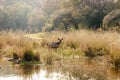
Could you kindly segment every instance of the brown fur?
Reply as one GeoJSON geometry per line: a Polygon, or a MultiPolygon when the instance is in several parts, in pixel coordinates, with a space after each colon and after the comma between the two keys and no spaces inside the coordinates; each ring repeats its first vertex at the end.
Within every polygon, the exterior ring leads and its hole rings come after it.
{"type": "Polygon", "coordinates": [[[49,49],[51,48],[55,49],[59,48],[59,46],[61,43],[63,39],[63,38],[60,39],[59,37],[57,42],[48,42],[47,45],[49,49]]]}

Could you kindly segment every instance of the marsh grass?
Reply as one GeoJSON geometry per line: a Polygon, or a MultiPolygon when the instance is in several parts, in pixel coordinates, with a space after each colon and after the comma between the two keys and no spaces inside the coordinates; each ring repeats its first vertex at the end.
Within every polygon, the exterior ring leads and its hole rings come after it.
{"type": "Polygon", "coordinates": [[[61,56],[68,57],[72,57],[76,56],[81,57],[79,56],[94,57],[108,55],[109,55],[110,60],[108,61],[112,62],[113,65],[118,66],[120,65],[120,33],[111,31],[105,31],[107,32],[101,31],[96,31],[82,30],[78,30],[80,31],[63,32],[55,31],[50,33],[46,32],[47,33],[42,33],[42,39],[41,37],[41,33],[38,33],[36,38],[36,35],[34,40],[34,35],[36,34],[32,34],[32,37],[30,37],[31,35],[30,34],[26,36],[24,35],[27,33],[21,32],[5,31],[1,31],[0,34],[0,53],[7,56],[7,57],[11,57],[14,59],[18,58],[24,61],[39,61],[41,60],[47,64],[51,64],[54,62],[52,61],[60,60],[61,56]],[[47,42],[52,42],[57,41],[57,38],[63,38],[63,42],[62,42],[57,50],[52,49],[48,50],[48,48],[46,45],[47,42]]]}
{"type": "MultiPolygon", "coordinates": [[[[93,31],[85,30],[82,30],[78,31],[74,31],[65,33],[63,32],[53,32],[49,33],[47,37],[45,37],[43,38],[47,40],[46,41],[57,41],[58,36],[59,37],[63,37],[63,41],[58,50],[59,52],[57,53],[61,53],[65,58],[65,56],[67,57],[74,56],[78,55],[76,56],[84,56],[82,55],[89,57],[95,57],[100,56],[109,55],[109,61],[113,62],[113,65],[117,66],[120,65],[120,36],[118,32],[112,31],[93,31]]],[[[44,41],[42,42],[43,44],[44,42],[44,41]]]]}
{"type": "Polygon", "coordinates": [[[45,64],[51,65],[53,62],[53,57],[55,57],[51,54],[46,54],[43,56],[43,60],[45,61],[45,64]]]}
{"type": "Polygon", "coordinates": [[[61,60],[61,56],[59,55],[58,54],[56,51],[49,50],[45,52],[41,57],[41,58],[45,65],[50,65],[54,63],[56,61],[60,61],[61,60]]]}
{"type": "Polygon", "coordinates": [[[111,45],[110,48],[111,49],[110,54],[110,61],[114,66],[119,67],[120,67],[120,47],[118,42],[117,44],[115,43],[111,45]],[[114,44],[114,48],[113,46],[114,44]]]}
{"type": "Polygon", "coordinates": [[[28,62],[29,61],[40,61],[40,57],[38,52],[35,51],[36,47],[37,49],[38,43],[34,42],[36,41],[31,40],[28,38],[24,37],[25,33],[24,32],[20,32],[19,30],[19,32],[7,31],[1,31],[0,34],[0,39],[1,37],[0,42],[0,50],[4,51],[4,55],[3,53],[0,53],[7,57],[10,57],[14,60],[18,60],[19,58],[19,60],[28,62]]]}

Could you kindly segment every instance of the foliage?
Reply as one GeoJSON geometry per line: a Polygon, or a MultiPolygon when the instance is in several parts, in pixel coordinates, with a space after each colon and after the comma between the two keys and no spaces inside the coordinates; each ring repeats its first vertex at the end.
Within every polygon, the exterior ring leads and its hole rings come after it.
{"type": "Polygon", "coordinates": [[[104,17],[103,22],[103,28],[107,29],[109,25],[110,26],[120,26],[119,19],[120,21],[120,10],[115,10],[109,13],[109,14],[104,17]]]}
{"type": "Polygon", "coordinates": [[[0,23],[1,27],[0,28],[1,30],[6,29],[12,29],[14,30],[19,29],[33,32],[36,31],[42,31],[42,28],[47,21],[48,21],[47,19],[49,16],[51,14],[58,9],[59,9],[59,5],[55,4],[56,3],[58,2],[59,4],[59,0],[51,0],[53,1],[45,0],[40,0],[34,1],[24,0],[26,1],[22,0],[16,0],[12,1],[4,0],[5,1],[1,1],[0,10],[0,23]]]}
{"type": "MultiPolygon", "coordinates": [[[[81,27],[78,26],[81,25],[85,27],[83,28],[93,29],[97,29],[101,27],[102,23],[102,21],[105,15],[111,11],[115,9],[115,3],[112,1],[104,0],[100,1],[102,0],[99,1],[95,0],[91,1],[83,0],[68,0],[70,1],[65,1],[63,7],[63,8],[58,11],[57,11],[53,14],[51,16],[49,23],[46,24],[54,24],[52,25],[51,26],[51,30],[65,30],[67,31],[71,29],[72,28],[77,30],[81,27]]],[[[47,28],[46,25],[45,27],[47,28]]],[[[50,28],[49,26],[48,28],[50,28]]]]}
{"type": "Polygon", "coordinates": [[[95,48],[89,47],[91,48],[88,48],[85,52],[85,56],[90,57],[102,56],[106,54],[109,54],[109,52],[103,48],[97,48],[99,49],[95,48]]]}
{"type": "Polygon", "coordinates": [[[47,19],[45,18],[48,18],[44,15],[40,13],[42,12],[35,11],[33,12],[30,14],[29,13],[28,19],[29,17],[28,23],[28,27],[29,25],[28,30],[31,32],[38,31],[42,31],[42,27],[43,27],[47,19]]]}
{"type": "Polygon", "coordinates": [[[0,2],[0,30],[7,29],[11,29],[15,30],[19,29],[28,31],[29,32],[48,31],[57,30],[61,30],[70,31],[68,30],[73,29],[77,30],[81,28],[96,29],[100,28],[102,24],[103,19],[107,14],[116,9],[119,9],[119,0],[116,2],[113,0],[91,0],[93,1],[85,0],[37,0],[33,1],[27,0],[15,0],[13,1],[5,0],[0,2]],[[83,27],[80,27],[81,26],[83,27]]]}

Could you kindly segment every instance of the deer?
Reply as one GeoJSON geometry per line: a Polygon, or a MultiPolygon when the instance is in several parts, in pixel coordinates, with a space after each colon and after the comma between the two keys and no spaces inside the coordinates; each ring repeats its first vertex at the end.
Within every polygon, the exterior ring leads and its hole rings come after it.
{"type": "Polygon", "coordinates": [[[59,48],[59,46],[61,43],[63,39],[63,38],[60,39],[59,37],[57,42],[48,42],[47,45],[49,49],[55,49],[59,48]]]}

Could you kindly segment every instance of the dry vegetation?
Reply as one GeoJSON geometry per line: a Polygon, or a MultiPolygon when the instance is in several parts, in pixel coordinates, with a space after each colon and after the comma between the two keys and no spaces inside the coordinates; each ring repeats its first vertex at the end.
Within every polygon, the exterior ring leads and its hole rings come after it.
{"type": "Polygon", "coordinates": [[[85,30],[82,30],[78,31],[72,31],[67,33],[59,32],[53,32],[47,35],[48,36],[43,38],[45,39],[41,42],[45,44],[45,42],[52,41],[56,41],[58,37],[63,37],[63,42],[60,47],[57,51],[53,51],[53,53],[55,53],[65,56],[63,57],[80,56],[78,57],[82,56],[86,56],[90,58],[101,56],[107,56],[110,63],[112,63],[116,66],[119,66],[120,62],[120,37],[119,33],[111,31],[103,32],[105,31],[99,32],[101,31],[91,31],[85,30]],[[49,41],[46,41],[47,40],[49,41]]]}
{"type": "Polygon", "coordinates": [[[83,57],[85,56],[91,58],[105,56],[107,55],[109,57],[109,61],[107,62],[110,62],[116,66],[119,66],[120,64],[120,37],[119,33],[110,31],[106,32],[92,31],[85,30],[81,30],[79,31],[72,31],[67,33],[61,32],[42,33],[42,36],[41,33],[39,33],[37,34],[38,39],[33,39],[31,35],[28,35],[24,36],[23,32],[14,32],[10,31],[6,32],[7,31],[1,31],[0,34],[0,56],[3,57],[12,57],[14,61],[15,60],[18,60],[27,62],[30,61],[40,61],[44,62],[44,60],[46,64],[52,64],[52,61],[60,61],[62,57],[66,58],[70,58],[75,57],[75,58],[83,56],[83,57]],[[51,49],[49,51],[46,45],[46,42],[51,41],[57,41],[58,36],[59,37],[63,37],[63,41],[59,48],[57,50],[51,49]],[[42,37],[44,39],[39,39],[42,37]],[[30,36],[31,38],[27,37],[30,36]]]}
{"type": "Polygon", "coordinates": [[[38,56],[39,54],[38,53],[34,51],[34,44],[35,46],[34,41],[32,41],[24,37],[24,33],[19,31],[20,32],[6,31],[1,31],[0,34],[0,47],[1,53],[0,51],[1,57],[12,57],[14,61],[15,60],[29,61],[34,60],[39,60],[39,56],[38,56]]]}

